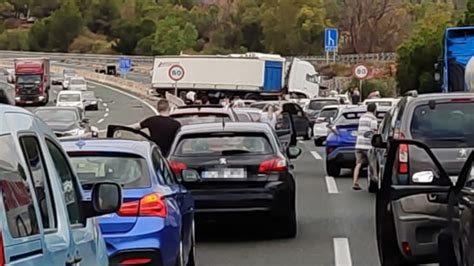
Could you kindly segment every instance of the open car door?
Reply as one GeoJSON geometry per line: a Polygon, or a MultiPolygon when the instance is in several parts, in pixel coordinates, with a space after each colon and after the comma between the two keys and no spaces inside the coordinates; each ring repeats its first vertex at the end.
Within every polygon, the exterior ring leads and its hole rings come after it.
{"type": "MultiPolygon", "coordinates": [[[[391,140],[388,144],[388,153],[381,188],[377,193],[376,200],[376,231],[379,256],[381,265],[404,265],[414,263],[432,263],[438,261],[438,236],[449,224],[448,196],[454,187],[450,178],[431,150],[423,143],[412,140],[391,140]],[[423,168],[423,170],[415,173],[411,173],[407,164],[407,157],[410,149],[418,149],[424,152],[424,161],[429,163],[417,166],[417,169],[423,168]]],[[[387,144],[382,142],[380,137],[378,142],[373,137],[373,145],[380,148],[387,144]]]]}
{"type": "Polygon", "coordinates": [[[275,130],[280,141],[285,151],[291,146],[296,146],[297,144],[296,136],[296,132],[292,117],[291,116],[288,112],[283,112],[278,120],[276,125],[275,130]]]}
{"type": "Polygon", "coordinates": [[[152,141],[152,140],[149,135],[145,132],[141,130],[137,130],[126,126],[118,125],[108,125],[107,130],[106,137],[109,138],[129,139],[130,140],[139,140],[152,141]]]}

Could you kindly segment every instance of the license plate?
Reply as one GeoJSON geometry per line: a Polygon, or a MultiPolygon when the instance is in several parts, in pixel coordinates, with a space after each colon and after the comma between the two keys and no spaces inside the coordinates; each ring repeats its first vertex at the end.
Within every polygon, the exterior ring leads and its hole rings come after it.
{"type": "Polygon", "coordinates": [[[241,168],[224,168],[226,169],[211,170],[202,172],[202,178],[210,179],[217,178],[230,178],[239,179],[246,178],[247,176],[245,169],[241,168]]]}
{"type": "Polygon", "coordinates": [[[353,136],[357,136],[357,131],[352,131],[351,134],[353,136]]]}

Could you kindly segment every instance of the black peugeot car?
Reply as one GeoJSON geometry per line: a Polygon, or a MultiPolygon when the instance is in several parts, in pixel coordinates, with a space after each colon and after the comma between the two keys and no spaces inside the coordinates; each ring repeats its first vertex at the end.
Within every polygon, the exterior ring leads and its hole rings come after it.
{"type": "Polygon", "coordinates": [[[285,149],[280,143],[274,130],[264,123],[226,122],[183,126],[174,141],[169,157],[170,165],[178,176],[186,169],[196,170],[201,175],[201,181],[190,183],[183,182],[186,188],[190,190],[195,199],[197,215],[230,214],[263,213],[268,215],[272,220],[279,237],[290,238],[295,237],[297,229],[295,199],[295,179],[291,170],[291,164],[289,159],[296,158],[301,154],[301,149],[294,146],[285,149]]]}

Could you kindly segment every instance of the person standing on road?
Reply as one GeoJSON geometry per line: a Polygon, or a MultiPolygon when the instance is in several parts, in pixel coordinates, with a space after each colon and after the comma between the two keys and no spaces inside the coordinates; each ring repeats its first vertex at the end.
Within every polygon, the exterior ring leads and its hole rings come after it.
{"type": "Polygon", "coordinates": [[[355,105],[359,103],[360,99],[360,95],[359,91],[357,87],[355,87],[352,93],[352,97],[351,95],[352,100],[352,104],[356,104],[355,105]]]}
{"type": "Polygon", "coordinates": [[[173,118],[169,117],[170,109],[170,105],[168,100],[162,99],[157,102],[157,110],[159,115],[150,117],[135,125],[132,127],[137,130],[144,129],[149,129],[151,139],[160,147],[161,151],[164,156],[168,156],[169,151],[178,131],[181,127],[181,124],[173,118]]]}
{"type": "Polygon", "coordinates": [[[378,123],[375,113],[376,113],[376,103],[370,103],[367,107],[367,112],[363,115],[361,117],[359,121],[356,144],[355,148],[356,150],[356,165],[353,174],[353,190],[360,190],[361,188],[358,182],[359,178],[359,174],[362,167],[368,164],[368,158],[367,153],[372,147],[371,143],[371,139],[374,133],[377,131],[378,123]]]}

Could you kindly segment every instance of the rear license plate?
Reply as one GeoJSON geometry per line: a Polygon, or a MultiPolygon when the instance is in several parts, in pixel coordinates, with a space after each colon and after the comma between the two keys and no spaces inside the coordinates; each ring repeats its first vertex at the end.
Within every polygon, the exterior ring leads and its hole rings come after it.
{"type": "Polygon", "coordinates": [[[226,168],[224,169],[219,169],[207,171],[202,172],[202,178],[210,179],[217,178],[230,178],[239,179],[246,178],[247,176],[245,169],[241,168],[226,168]]]}
{"type": "Polygon", "coordinates": [[[351,131],[351,135],[353,136],[357,136],[357,131],[351,131]]]}

